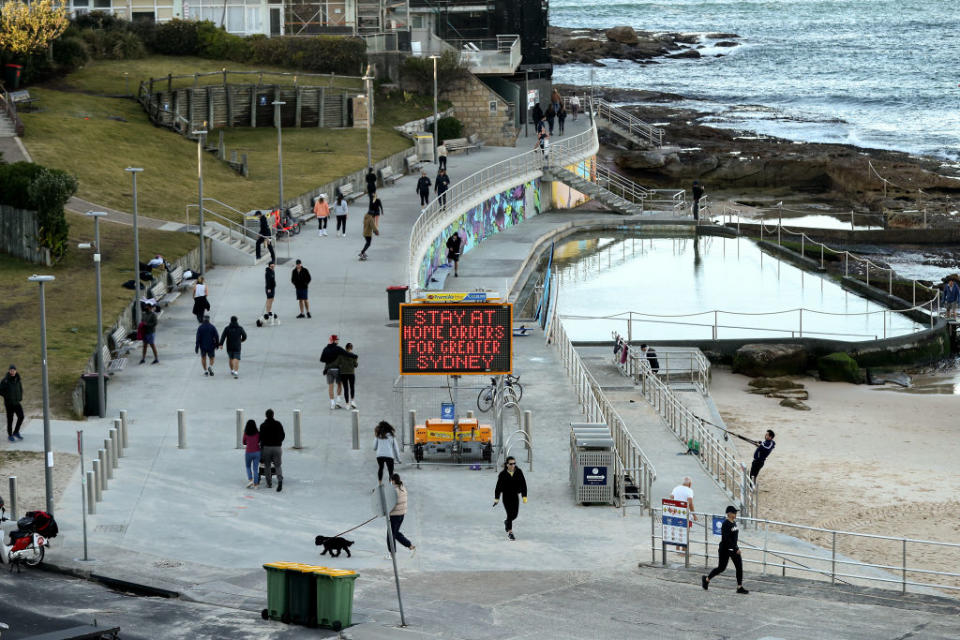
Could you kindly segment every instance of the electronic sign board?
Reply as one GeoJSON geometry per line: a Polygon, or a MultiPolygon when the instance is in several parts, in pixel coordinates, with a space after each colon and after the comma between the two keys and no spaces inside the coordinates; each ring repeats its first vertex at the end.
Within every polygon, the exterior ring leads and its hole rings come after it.
{"type": "Polygon", "coordinates": [[[404,375],[473,375],[512,373],[512,304],[481,304],[459,303],[449,304],[416,303],[400,305],[400,373],[404,375]]]}

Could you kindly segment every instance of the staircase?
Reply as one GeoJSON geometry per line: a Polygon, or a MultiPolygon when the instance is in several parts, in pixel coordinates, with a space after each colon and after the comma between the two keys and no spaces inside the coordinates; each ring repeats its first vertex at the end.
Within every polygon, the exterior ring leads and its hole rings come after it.
{"type": "Polygon", "coordinates": [[[256,257],[255,240],[236,230],[232,230],[226,226],[216,222],[206,222],[204,226],[205,236],[212,240],[212,256],[214,264],[224,264],[240,266],[256,265],[262,260],[269,256],[268,250],[263,246],[263,255],[259,261],[256,257]]]}
{"type": "Polygon", "coordinates": [[[357,0],[356,7],[357,17],[356,21],[358,34],[362,35],[367,34],[375,34],[382,33],[384,29],[383,20],[383,9],[381,0],[357,0]]]}
{"type": "Polygon", "coordinates": [[[640,146],[662,148],[664,130],[643,121],[624,110],[602,99],[596,99],[594,103],[596,121],[598,126],[606,128],[640,146]]]}
{"type": "Polygon", "coordinates": [[[8,138],[16,136],[15,126],[7,114],[0,108],[0,138],[8,138]]]}
{"type": "Polygon", "coordinates": [[[583,178],[573,172],[563,168],[546,168],[543,173],[548,178],[562,182],[602,203],[617,213],[628,215],[643,214],[643,202],[633,202],[613,192],[583,178]]]}
{"type": "Polygon", "coordinates": [[[544,170],[545,176],[564,183],[604,204],[615,212],[629,215],[663,213],[669,215],[683,215],[686,211],[685,194],[683,190],[669,189],[648,189],[634,182],[627,177],[599,164],[596,168],[596,182],[592,182],[564,167],[549,167],[544,170]]]}

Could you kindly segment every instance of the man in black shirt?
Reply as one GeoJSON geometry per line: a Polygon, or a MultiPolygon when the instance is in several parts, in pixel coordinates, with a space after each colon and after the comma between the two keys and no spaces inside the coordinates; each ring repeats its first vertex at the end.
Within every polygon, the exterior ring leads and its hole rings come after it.
{"type": "Polygon", "coordinates": [[[775,443],[774,439],[775,435],[772,430],[767,430],[763,441],[755,441],[757,447],[755,451],[750,471],[750,478],[755,484],[758,473],[764,465],[766,459],[772,452],[775,447],[775,443]]]}
{"type": "Polygon", "coordinates": [[[430,188],[432,184],[425,170],[421,170],[421,175],[416,186],[416,190],[420,198],[420,206],[428,205],[429,199],[430,188]]]}
{"type": "Polygon", "coordinates": [[[260,260],[261,254],[261,247],[265,242],[271,256],[271,261],[275,261],[276,257],[272,243],[272,234],[269,225],[269,221],[262,211],[256,211],[255,214],[259,221],[259,226],[258,239],[255,247],[256,255],[256,259],[260,260]]]}
{"type": "Polygon", "coordinates": [[[440,209],[445,208],[446,202],[446,191],[448,190],[450,183],[450,178],[446,173],[445,169],[440,169],[436,178],[434,187],[440,202],[439,203],[440,209]]]}
{"type": "Polygon", "coordinates": [[[265,270],[265,287],[266,303],[264,316],[264,320],[269,320],[271,316],[276,317],[272,312],[272,305],[274,300],[276,287],[275,266],[275,262],[271,261],[267,266],[265,270]]]}
{"type": "Polygon", "coordinates": [[[737,594],[746,594],[750,593],[742,586],[743,575],[741,554],[738,544],[739,529],[736,523],[737,509],[733,505],[726,507],[726,519],[721,526],[721,540],[718,551],[719,555],[719,562],[717,567],[711,571],[708,576],[702,576],[702,588],[707,591],[711,579],[725,571],[728,561],[732,561],[736,569],[737,594]]]}
{"type": "Polygon", "coordinates": [[[705,192],[701,184],[695,180],[692,187],[693,204],[692,207],[693,217],[696,222],[699,218],[699,202],[705,192]]]}
{"type": "Polygon", "coordinates": [[[247,335],[243,327],[239,324],[237,316],[231,316],[230,323],[220,334],[219,348],[222,349],[226,344],[226,350],[228,355],[231,374],[236,378],[239,376],[239,364],[241,356],[242,343],[247,339],[247,335]]]}
{"type": "Polygon", "coordinates": [[[377,190],[377,176],[372,167],[370,167],[365,177],[367,188],[367,192],[369,197],[372,203],[373,197],[377,190]]]}
{"type": "Polygon", "coordinates": [[[648,361],[651,371],[655,374],[657,374],[659,370],[659,363],[656,351],[646,344],[641,344],[641,351],[648,361]]]}
{"type": "Polygon", "coordinates": [[[285,433],[281,423],[274,419],[274,412],[271,408],[265,412],[266,419],[260,426],[261,460],[264,466],[264,472],[266,476],[266,486],[271,489],[272,475],[271,463],[274,464],[278,480],[277,491],[281,491],[283,479],[282,468],[282,444],[285,437],[285,433]]]}

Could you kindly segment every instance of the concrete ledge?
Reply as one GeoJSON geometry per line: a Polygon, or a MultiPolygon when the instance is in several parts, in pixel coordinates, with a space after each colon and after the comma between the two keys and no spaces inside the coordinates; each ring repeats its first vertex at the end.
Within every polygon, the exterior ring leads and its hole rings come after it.
{"type": "Polygon", "coordinates": [[[821,268],[818,262],[810,258],[805,257],[789,248],[769,242],[765,241],[757,241],[757,244],[760,249],[770,254],[778,257],[804,270],[819,272],[823,272],[827,269],[821,268]]]}
{"type": "MultiPolygon", "coordinates": [[[[857,244],[960,244],[960,229],[892,229],[872,230],[820,229],[797,227],[791,227],[786,223],[783,228],[790,228],[792,232],[802,231],[809,237],[817,240],[838,242],[842,245],[857,244]]],[[[747,235],[752,237],[760,235],[760,224],[742,223],[738,226],[735,222],[723,225],[735,231],[739,228],[741,235],[747,235]]],[[[791,233],[791,239],[795,238],[791,233]]]]}

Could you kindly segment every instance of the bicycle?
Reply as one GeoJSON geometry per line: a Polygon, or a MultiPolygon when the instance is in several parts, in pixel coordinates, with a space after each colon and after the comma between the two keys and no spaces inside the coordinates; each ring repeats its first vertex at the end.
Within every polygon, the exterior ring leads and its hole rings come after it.
{"type": "Polygon", "coordinates": [[[482,412],[487,412],[494,406],[498,393],[508,393],[507,389],[514,398],[514,402],[519,403],[523,393],[523,388],[519,381],[519,376],[514,376],[511,374],[506,374],[503,381],[503,391],[498,391],[498,383],[496,378],[491,378],[491,384],[483,388],[478,395],[477,404],[478,409],[482,412]]]}

